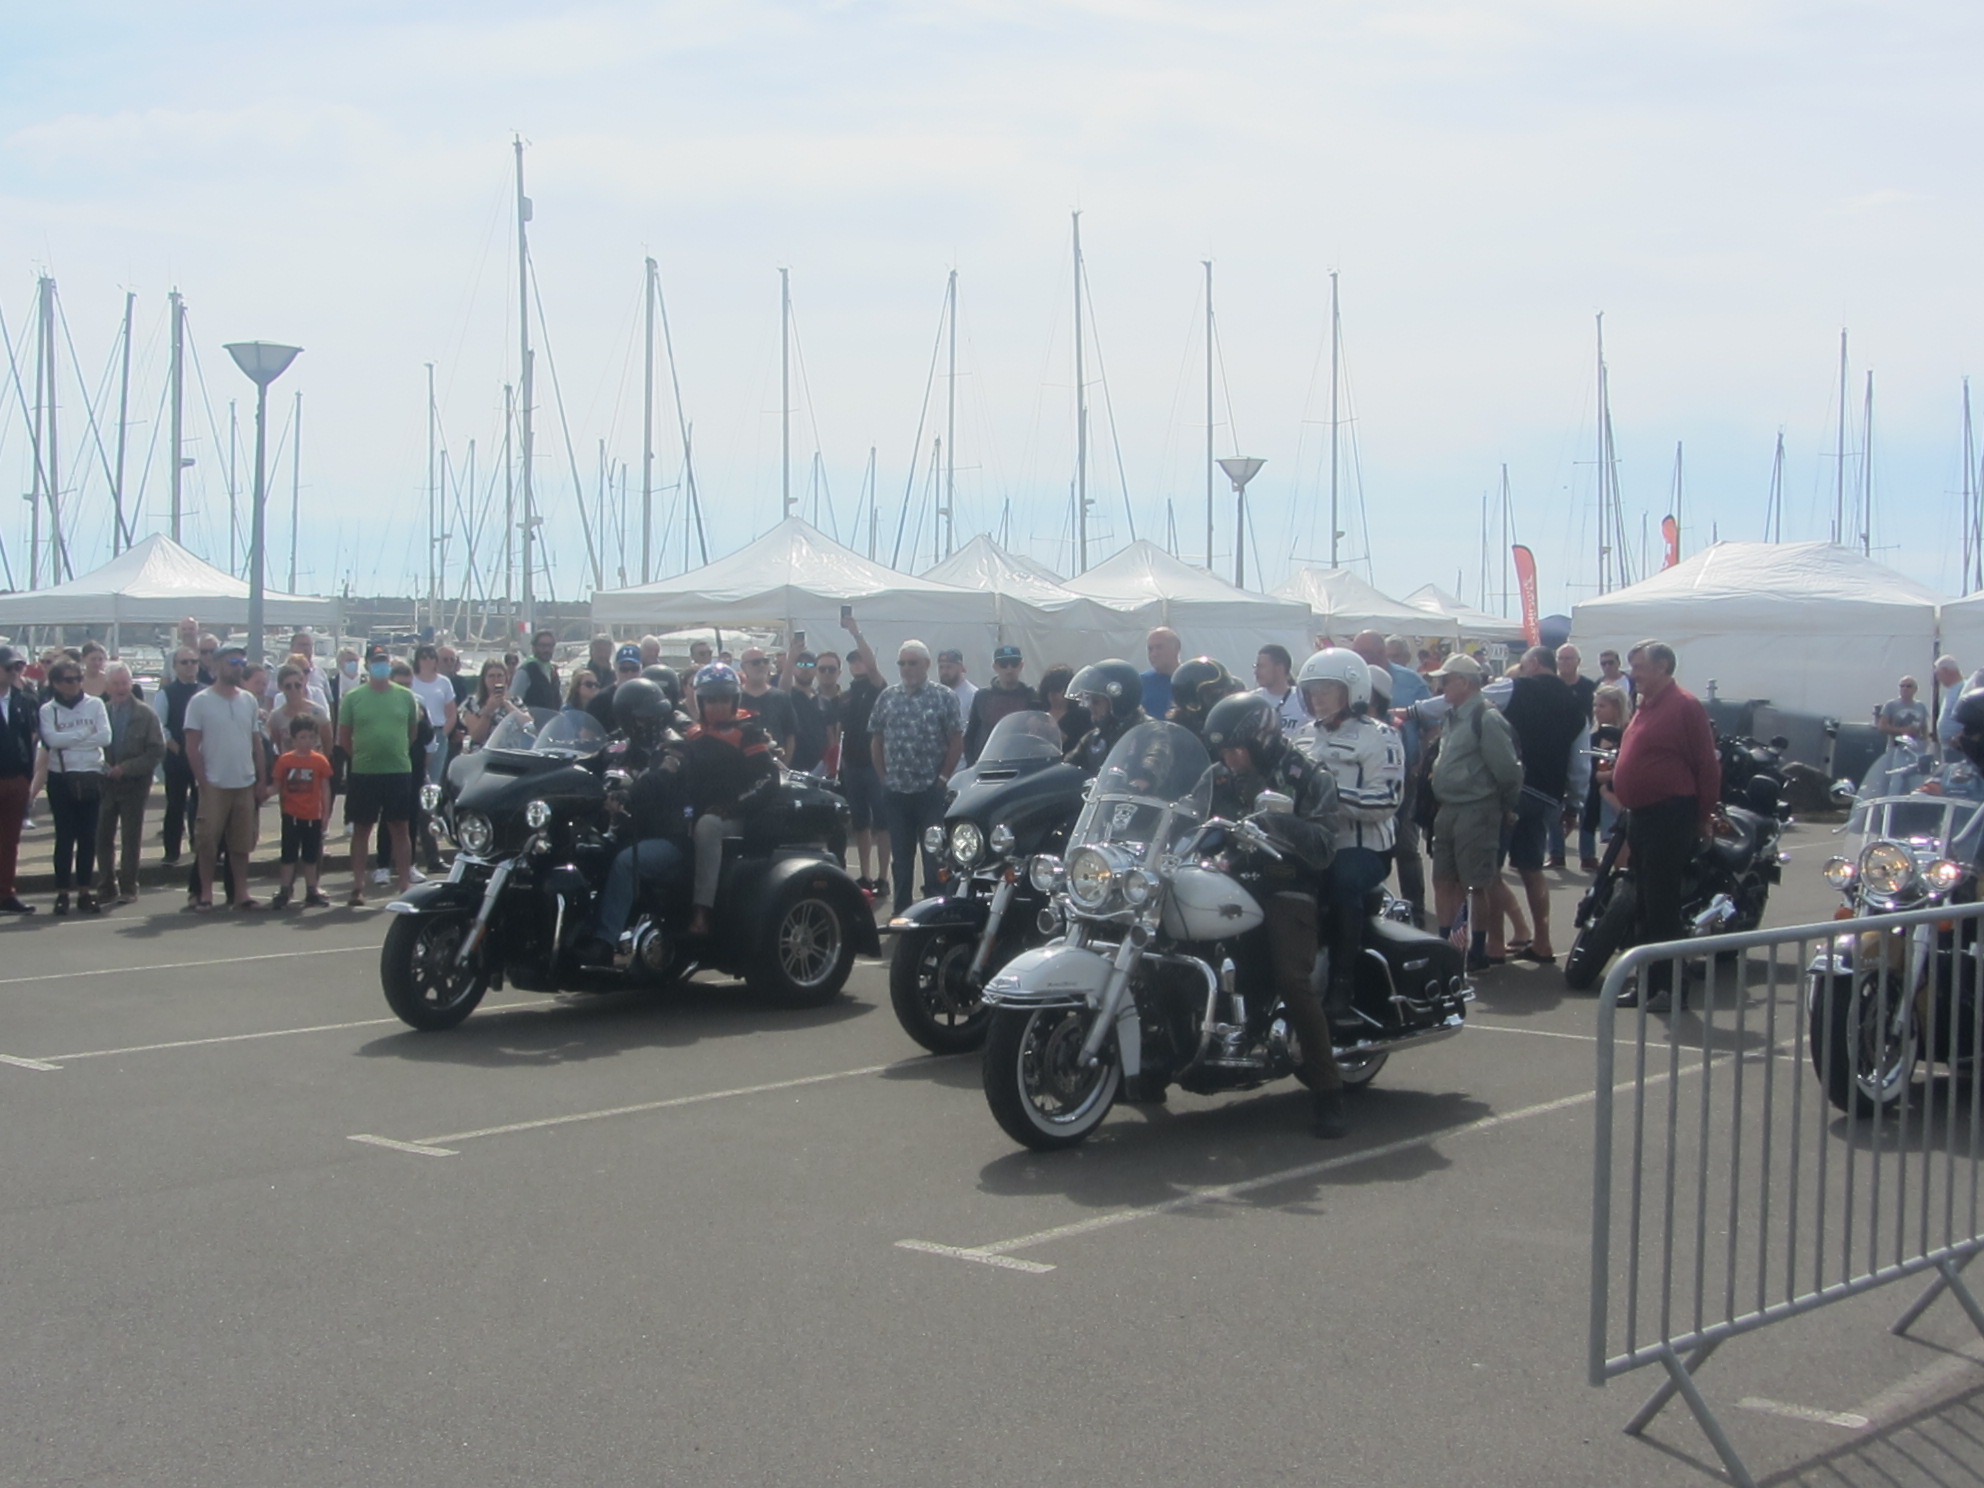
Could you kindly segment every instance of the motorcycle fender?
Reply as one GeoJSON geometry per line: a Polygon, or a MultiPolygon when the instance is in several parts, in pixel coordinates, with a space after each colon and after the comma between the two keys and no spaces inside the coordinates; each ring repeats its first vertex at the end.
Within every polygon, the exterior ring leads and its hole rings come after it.
{"type": "Polygon", "coordinates": [[[1110,960],[1092,950],[1058,943],[1024,952],[1007,963],[988,983],[982,998],[987,1005],[1012,1007],[1097,1006],[1112,969],[1110,960]]]}
{"type": "Polygon", "coordinates": [[[773,860],[765,866],[750,895],[754,907],[790,880],[797,878],[818,879],[823,890],[839,907],[857,954],[872,957],[881,956],[881,945],[872,910],[858,886],[833,860],[824,858],[792,857],[773,860]]]}
{"type": "Polygon", "coordinates": [[[385,906],[389,913],[415,915],[480,909],[486,884],[450,881],[431,881],[412,886],[385,906]]]}
{"type": "Polygon", "coordinates": [[[969,929],[975,934],[982,931],[989,916],[989,900],[981,898],[960,898],[938,897],[918,901],[888,922],[885,928],[887,933],[898,933],[908,930],[969,929]]]}

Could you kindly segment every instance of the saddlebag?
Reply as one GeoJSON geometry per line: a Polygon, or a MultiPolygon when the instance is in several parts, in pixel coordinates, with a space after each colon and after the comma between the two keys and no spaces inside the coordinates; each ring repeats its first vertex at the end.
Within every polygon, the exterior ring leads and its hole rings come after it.
{"type": "Polygon", "coordinates": [[[1402,923],[1384,919],[1367,919],[1364,926],[1364,943],[1367,953],[1374,953],[1384,962],[1393,992],[1419,1002],[1430,1002],[1458,995],[1465,984],[1464,954],[1447,939],[1402,923]]]}

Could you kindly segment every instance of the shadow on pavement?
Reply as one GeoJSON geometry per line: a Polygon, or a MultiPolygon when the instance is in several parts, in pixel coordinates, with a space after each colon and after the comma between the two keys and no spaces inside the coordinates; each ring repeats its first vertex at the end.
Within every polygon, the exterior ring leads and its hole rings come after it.
{"type": "Polygon", "coordinates": [[[920,1081],[953,1089],[979,1091],[983,1087],[982,1067],[979,1051],[951,1055],[925,1054],[921,1057],[913,1056],[884,1070],[879,1078],[897,1082],[920,1081]]]}

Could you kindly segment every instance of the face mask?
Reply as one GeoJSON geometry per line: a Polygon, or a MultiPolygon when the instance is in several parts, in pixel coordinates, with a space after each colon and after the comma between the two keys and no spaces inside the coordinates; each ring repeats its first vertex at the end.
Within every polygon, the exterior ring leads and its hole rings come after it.
{"type": "Polygon", "coordinates": [[[342,670],[346,676],[356,678],[359,673],[359,665],[356,659],[343,663],[342,670]]]}
{"type": "Polygon", "coordinates": [[[368,671],[371,678],[378,680],[389,679],[391,672],[390,662],[375,662],[369,666],[368,671]]]}

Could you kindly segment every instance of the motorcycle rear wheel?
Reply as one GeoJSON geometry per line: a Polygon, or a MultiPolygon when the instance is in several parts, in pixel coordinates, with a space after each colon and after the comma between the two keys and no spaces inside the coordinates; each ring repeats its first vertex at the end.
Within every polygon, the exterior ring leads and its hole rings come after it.
{"type": "Polygon", "coordinates": [[[988,1027],[983,1063],[983,1083],[989,1107],[1002,1129],[1017,1142],[1036,1151],[1054,1151],[1079,1145],[1103,1122],[1121,1088],[1121,1064],[1113,1038],[1106,1041],[1094,1068],[1082,1068],[1079,1053],[1096,1015],[1092,1008],[994,1009],[988,1027]]]}
{"type": "Polygon", "coordinates": [[[964,1053],[982,1046],[990,1014],[968,974],[978,946],[978,932],[958,926],[948,929],[911,931],[900,934],[892,951],[889,983],[892,1006],[904,1031],[923,1048],[940,1055],[964,1053]]]}
{"type": "Polygon", "coordinates": [[[420,1031],[439,1031],[458,1026],[481,1001],[490,983],[487,972],[478,967],[460,968],[454,959],[473,920],[466,911],[394,916],[381,952],[380,972],[383,991],[391,1010],[408,1025],[420,1031]]]}
{"type": "Polygon", "coordinates": [[[1563,976],[1566,987],[1574,991],[1591,991],[1599,986],[1609,962],[1630,938],[1637,912],[1636,886],[1630,878],[1620,878],[1603,909],[1579,930],[1565,959],[1563,976]]]}
{"type": "Polygon", "coordinates": [[[855,955],[853,940],[841,918],[841,908],[822,894],[808,889],[797,879],[776,893],[759,923],[757,949],[745,978],[752,992],[787,1007],[824,1007],[840,994],[851,971],[855,955]]]}

